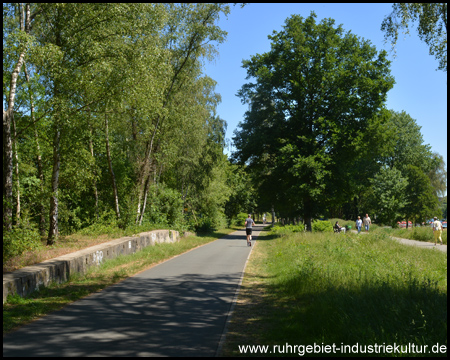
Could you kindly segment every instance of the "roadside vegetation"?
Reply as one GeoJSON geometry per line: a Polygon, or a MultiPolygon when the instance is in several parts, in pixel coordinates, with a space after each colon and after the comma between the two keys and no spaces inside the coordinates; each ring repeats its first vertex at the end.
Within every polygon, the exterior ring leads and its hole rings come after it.
{"type": "MultiPolygon", "coordinates": [[[[431,225],[418,227],[400,228],[394,228],[385,226],[381,226],[373,223],[370,227],[370,233],[382,234],[386,234],[393,237],[428,242],[434,242],[433,232],[431,225]]],[[[332,219],[322,221],[318,220],[312,222],[312,232],[333,232],[332,226],[338,221],[341,227],[346,227],[350,226],[352,230],[355,230],[355,221],[338,219],[337,217],[332,219]]],[[[305,231],[305,224],[293,225],[287,225],[283,226],[277,223],[272,230],[272,234],[283,235],[290,233],[301,232],[305,231]]],[[[447,230],[444,229],[441,237],[444,244],[447,244],[447,230]]],[[[362,230],[363,234],[365,231],[363,228],[362,230]]]]}
{"type": "Polygon", "coordinates": [[[175,243],[164,243],[147,247],[136,253],[104,261],[99,267],[91,267],[85,275],[78,274],[71,277],[68,282],[60,284],[55,283],[32,294],[28,298],[23,298],[17,295],[8,297],[7,301],[3,306],[3,334],[9,333],[19,327],[49,313],[57,310],[92,293],[99,291],[163,261],[202,245],[215,240],[235,230],[232,227],[197,235],[191,235],[175,243]]]}
{"type": "MultiPolygon", "coordinates": [[[[420,241],[430,242],[434,242],[433,231],[431,226],[423,226],[421,227],[411,227],[407,229],[405,228],[394,228],[396,229],[388,228],[384,228],[386,227],[376,229],[375,231],[385,233],[391,236],[401,238],[420,241]]],[[[446,229],[442,231],[442,236],[443,244],[447,244],[447,231],[446,229]]]]}
{"type": "MultiPolygon", "coordinates": [[[[365,344],[407,344],[424,345],[447,344],[447,255],[439,251],[423,249],[399,244],[380,231],[363,236],[352,233],[347,234],[296,232],[282,234],[271,232],[259,238],[246,268],[245,276],[221,356],[240,356],[238,345],[330,344],[344,345],[365,344]]],[[[296,356],[287,353],[267,356],[296,356]]],[[[265,356],[260,353],[252,355],[265,356]]]]}

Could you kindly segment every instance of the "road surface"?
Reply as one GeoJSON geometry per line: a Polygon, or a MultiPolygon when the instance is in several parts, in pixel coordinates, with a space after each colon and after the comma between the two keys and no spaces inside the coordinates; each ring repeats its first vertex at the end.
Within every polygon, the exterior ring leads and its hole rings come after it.
{"type": "MultiPolygon", "coordinates": [[[[245,231],[241,230],[176,257],[105,289],[73,303],[61,310],[46,316],[3,337],[3,356],[75,356],[79,357],[92,356],[120,356],[124,357],[145,356],[215,356],[235,294],[242,276],[246,261],[252,248],[246,245],[245,231]]],[[[257,237],[263,226],[259,225],[254,228],[253,240],[257,237]]]]}

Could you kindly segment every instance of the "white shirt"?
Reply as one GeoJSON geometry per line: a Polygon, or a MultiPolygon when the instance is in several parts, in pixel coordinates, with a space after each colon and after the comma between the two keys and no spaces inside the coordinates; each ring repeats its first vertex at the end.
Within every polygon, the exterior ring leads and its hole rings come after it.
{"type": "Polygon", "coordinates": [[[433,230],[441,230],[441,224],[439,220],[437,220],[433,222],[433,230]]]}

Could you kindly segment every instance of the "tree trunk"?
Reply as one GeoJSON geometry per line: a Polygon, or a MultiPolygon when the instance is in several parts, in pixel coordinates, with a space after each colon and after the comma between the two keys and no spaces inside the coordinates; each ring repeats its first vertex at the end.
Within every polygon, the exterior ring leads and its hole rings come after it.
{"type": "Polygon", "coordinates": [[[58,120],[55,125],[55,130],[53,148],[53,167],[51,185],[52,191],[50,199],[49,229],[47,243],[49,246],[54,244],[58,237],[58,195],[59,179],[60,159],[60,143],[61,135],[59,127],[58,120]]]}
{"type": "MultiPolygon", "coordinates": [[[[99,218],[98,207],[98,191],[96,183],[96,173],[94,170],[94,175],[93,186],[95,201],[95,212],[96,220],[100,219],[99,218]]],[[[89,146],[91,155],[94,162],[95,163],[94,151],[93,142],[93,131],[92,124],[89,124],[90,130],[89,146]]],[[[89,109],[89,117],[91,120],[90,107],[89,109]]]]}
{"type": "Polygon", "coordinates": [[[105,112],[105,127],[106,143],[107,159],[110,173],[112,182],[114,195],[115,205],[115,210],[117,218],[120,219],[119,203],[118,194],[115,176],[112,166],[111,156],[110,152],[109,139],[108,124],[107,115],[105,112]]]}
{"type": "Polygon", "coordinates": [[[14,135],[15,161],[15,171],[17,186],[16,207],[16,222],[19,223],[20,221],[21,208],[20,205],[20,189],[19,168],[18,147],[17,140],[16,123],[14,119],[13,120],[14,135]]]}
{"type": "Polygon", "coordinates": [[[149,189],[150,177],[151,176],[147,176],[146,183],[145,181],[144,199],[142,209],[142,213],[141,211],[139,222],[139,227],[142,223],[143,217],[145,211],[148,194],[149,189]]]}
{"type": "Polygon", "coordinates": [[[11,106],[7,111],[3,111],[3,227],[7,230],[11,230],[12,226],[12,203],[13,197],[12,192],[13,170],[12,142],[11,135],[11,122],[14,115],[11,106]]]}
{"type": "MultiPolygon", "coordinates": [[[[39,140],[38,132],[36,127],[35,118],[34,104],[33,95],[30,89],[30,106],[31,120],[34,125],[34,129],[36,145],[36,151],[37,155],[36,157],[38,172],[38,176],[40,180],[40,184],[41,194],[44,194],[44,181],[42,161],[39,140]]],[[[40,211],[39,218],[40,216],[39,225],[39,232],[41,236],[45,236],[45,206],[42,200],[40,203],[40,211]]],[[[28,85],[30,80],[26,65],[24,62],[24,71],[26,78],[28,85]]]]}
{"type": "Polygon", "coordinates": [[[150,157],[151,157],[154,140],[158,129],[161,118],[159,115],[158,119],[150,141],[147,141],[146,153],[142,164],[141,169],[139,176],[139,187],[138,208],[136,222],[138,224],[138,219],[142,219],[143,213],[141,210],[141,203],[142,199],[145,195],[145,183],[147,178],[150,171],[150,157]]]}
{"type": "MultiPolygon", "coordinates": [[[[13,197],[12,193],[13,167],[12,141],[11,136],[11,123],[13,122],[15,98],[18,76],[21,70],[23,64],[26,51],[25,47],[19,55],[18,61],[12,73],[10,84],[10,89],[8,101],[7,110],[3,110],[3,225],[6,230],[11,230],[12,226],[12,203],[13,197]]],[[[20,29],[28,34],[30,30],[30,4],[26,4],[25,23],[24,20],[23,9],[20,3],[19,15],[20,29]]]]}

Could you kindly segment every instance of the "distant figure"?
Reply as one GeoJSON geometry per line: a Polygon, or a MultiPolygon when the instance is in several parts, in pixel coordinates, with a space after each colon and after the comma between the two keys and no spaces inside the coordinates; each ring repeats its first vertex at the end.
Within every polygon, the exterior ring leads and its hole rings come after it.
{"type": "Polygon", "coordinates": [[[358,218],[356,221],[356,227],[358,231],[358,235],[360,233],[362,225],[362,221],[359,215],[358,218]]]}
{"type": "Polygon", "coordinates": [[[434,238],[435,242],[435,246],[437,245],[437,241],[439,238],[440,244],[441,245],[443,245],[442,238],[441,239],[442,231],[442,226],[440,222],[437,218],[438,217],[434,217],[434,222],[432,223],[434,238]]]}
{"type": "Polygon", "coordinates": [[[264,214],[263,217],[263,223],[265,226],[266,222],[266,214],[264,214]]]}
{"type": "Polygon", "coordinates": [[[371,220],[367,213],[365,217],[363,220],[364,226],[367,233],[369,231],[369,227],[371,223],[371,220]]]}
{"type": "Polygon", "coordinates": [[[342,229],[342,228],[338,223],[338,222],[337,220],[334,226],[334,232],[338,232],[340,233],[342,229]]]}
{"type": "Polygon", "coordinates": [[[247,246],[251,246],[251,245],[252,225],[256,225],[251,217],[251,214],[249,214],[247,219],[245,221],[246,232],[247,238],[247,246]]]}

